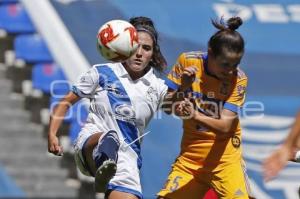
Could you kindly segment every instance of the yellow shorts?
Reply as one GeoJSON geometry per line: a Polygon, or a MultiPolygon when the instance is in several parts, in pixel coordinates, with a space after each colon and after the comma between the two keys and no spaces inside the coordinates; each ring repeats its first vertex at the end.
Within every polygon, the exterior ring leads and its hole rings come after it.
{"type": "Polygon", "coordinates": [[[180,164],[178,161],[173,164],[172,169],[165,184],[165,185],[157,195],[169,199],[196,199],[203,198],[205,194],[209,189],[209,188],[213,188],[217,194],[219,199],[249,199],[248,193],[250,192],[248,183],[248,179],[242,162],[233,163],[227,166],[224,166],[222,170],[209,172],[205,171],[194,171],[186,167],[181,163],[180,164]]]}

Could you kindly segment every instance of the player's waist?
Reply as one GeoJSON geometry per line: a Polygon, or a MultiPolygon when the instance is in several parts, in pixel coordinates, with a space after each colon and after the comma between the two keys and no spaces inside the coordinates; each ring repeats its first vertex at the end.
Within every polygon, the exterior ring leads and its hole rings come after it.
{"type": "Polygon", "coordinates": [[[240,136],[234,135],[230,137],[225,139],[221,139],[217,137],[213,140],[214,139],[209,140],[201,139],[186,135],[184,135],[181,144],[181,155],[186,161],[192,163],[190,164],[202,165],[207,162],[213,163],[213,162],[217,163],[224,162],[229,162],[236,157],[240,159],[241,149],[241,141],[240,136]]]}
{"type": "Polygon", "coordinates": [[[228,150],[224,155],[221,151],[215,151],[213,148],[211,151],[205,152],[193,153],[186,151],[182,151],[178,159],[182,164],[191,169],[196,170],[202,169],[203,170],[218,170],[237,161],[241,161],[242,155],[241,150],[234,150],[229,153],[228,154],[228,150]]]}

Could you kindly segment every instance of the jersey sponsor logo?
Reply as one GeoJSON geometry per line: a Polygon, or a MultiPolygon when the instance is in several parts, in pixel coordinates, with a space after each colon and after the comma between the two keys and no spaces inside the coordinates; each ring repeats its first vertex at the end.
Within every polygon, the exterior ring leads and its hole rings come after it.
{"type": "Polygon", "coordinates": [[[132,106],[127,104],[122,104],[115,107],[115,115],[117,119],[124,121],[135,121],[136,119],[136,114],[132,106]]]}

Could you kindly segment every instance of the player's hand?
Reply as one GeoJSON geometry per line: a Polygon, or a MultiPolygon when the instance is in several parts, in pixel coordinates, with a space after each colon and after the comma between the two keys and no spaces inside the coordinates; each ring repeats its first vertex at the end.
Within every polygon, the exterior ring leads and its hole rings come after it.
{"type": "Polygon", "coordinates": [[[193,82],[195,81],[196,73],[198,70],[199,69],[195,66],[190,66],[186,68],[185,68],[182,74],[181,79],[181,84],[180,89],[181,91],[185,91],[189,88],[190,88],[193,82]]]}
{"type": "Polygon", "coordinates": [[[48,138],[48,152],[58,156],[62,156],[63,154],[63,148],[59,145],[59,141],[57,136],[50,135],[48,138]]]}
{"type": "Polygon", "coordinates": [[[292,154],[290,148],[289,148],[284,145],[281,146],[281,147],[272,153],[269,157],[264,160],[263,165],[263,170],[264,180],[267,181],[268,181],[277,176],[279,172],[283,169],[291,158],[292,154]]]}
{"type": "Polygon", "coordinates": [[[194,100],[193,98],[189,99],[191,98],[185,98],[184,101],[181,101],[180,106],[180,115],[182,119],[190,119],[194,118],[196,112],[195,109],[195,105],[194,100]]]}

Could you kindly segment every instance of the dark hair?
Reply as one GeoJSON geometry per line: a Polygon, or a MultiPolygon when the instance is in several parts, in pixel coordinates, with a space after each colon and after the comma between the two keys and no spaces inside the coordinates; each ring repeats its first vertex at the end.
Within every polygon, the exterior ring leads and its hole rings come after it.
{"type": "Polygon", "coordinates": [[[142,16],[138,17],[136,17],[130,18],[129,22],[135,27],[137,31],[144,31],[146,32],[152,37],[153,41],[153,53],[152,58],[149,64],[156,69],[161,72],[163,72],[167,66],[167,63],[165,59],[160,50],[160,47],[158,43],[158,34],[156,30],[153,22],[150,18],[142,16]]]}
{"type": "Polygon", "coordinates": [[[243,22],[241,18],[239,17],[233,17],[228,19],[226,25],[222,17],[219,22],[216,20],[212,20],[212,24],[218,29],[219,29],[210,39],[208,43],[208,47],[211,48],[212,51],[215,56],[217,56],[221,54],[225,51],[233,52],[238,53],[243,53],[244,51],[244,41],[241,35],[236,31],[243,22]]]}

